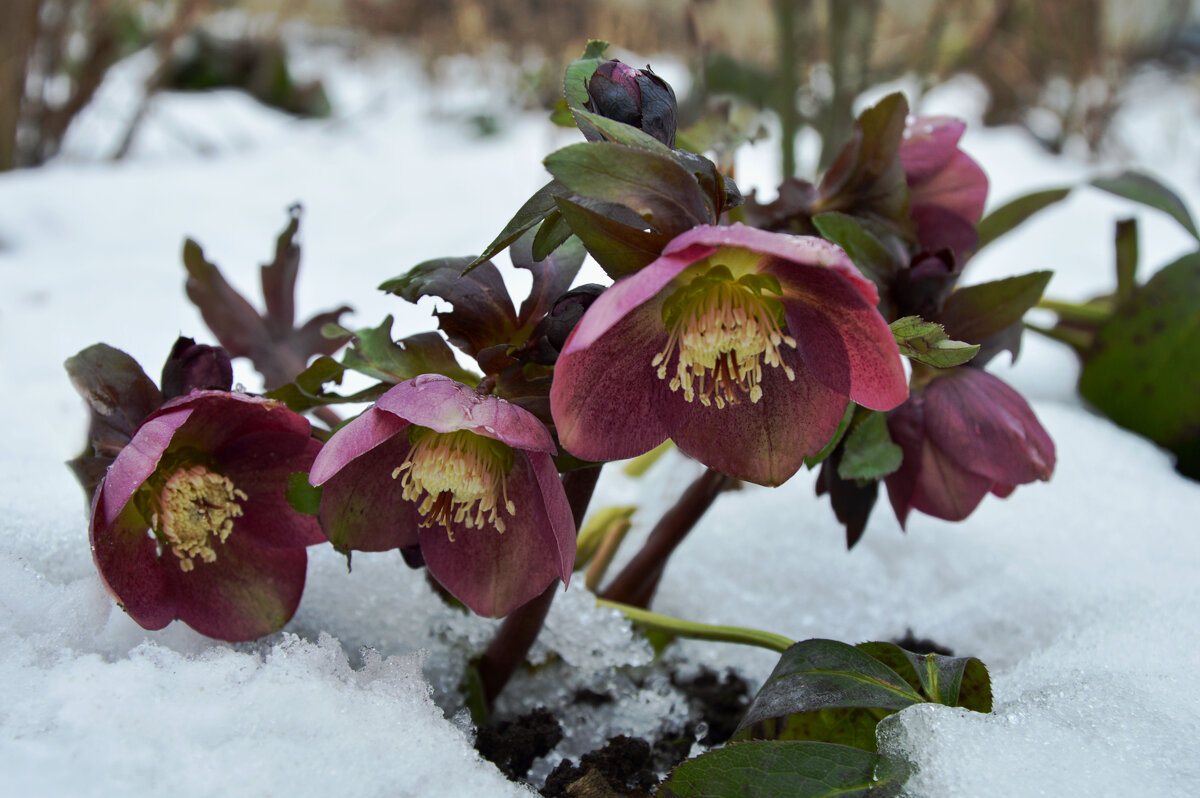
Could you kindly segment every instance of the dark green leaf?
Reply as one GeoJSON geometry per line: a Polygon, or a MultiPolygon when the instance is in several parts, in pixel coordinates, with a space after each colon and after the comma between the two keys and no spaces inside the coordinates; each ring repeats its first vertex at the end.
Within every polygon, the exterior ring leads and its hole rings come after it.
{"type": "Polygon", "coordinates": [[[1115,235],[1116,266],[1117,278],[1117,296],[1120,301],[1126,301],[1132,296],[1137,286],[1136,275],[1139,256],[1139,240],[1137,222],[1134,218],[1117,220],[1115,235]]]}
{"type": "Polygon", "coordinates": [[[588,102],[587,85],[598,65],[604,60],[604,53],[609,43],[602,40],[589,40],[581,57],[567,66],[564,76],[564,96],[569,107],[574,110],[582,107],[588,102]]]}
{"type": "Polygon", "coordinates": [[[940,320],[950,338],[971,343],[981,343],[1021,320],[1025,313],[1037,303],[1053,273],[1049,271],[1040,271],[958,289],[948,297],[940,320]]]}
{"type": "Polygon", "coordinates": [[[568,238],[552,252],[540,258],[536,250],[536,238],[527,234],[515,242],[510,249],[510,257],[514,267],[524,269],[531,273],[532,283],[529,295],[522,303],[518,316],[518,325],[523,328],[535,324],[552,309],[559,297],[568,291],[580,268],[587,253],[578,238],[568,238]]]}
{"type": "Polygon", "coordinates": [[[656,259],[670,240],[669,236],[630,226],[598,210],[606,206],[593,203],[584,205],[560,196],[557,201],[561,213],[587,250],[611,278],[616,279],[635,272],[656,259]]]}
{"type": "Polygon", "coordinates": [[[340,384],[346,369],[342,364],[327,355],[316,358],[294,381],[267,392],[266,397],[284,402],[294,412],[303,412],[318,407],[335,404],[372,402],[391,386],[390,382],[369,387],[350,395],[343,395],[325,390],[327,384],[340,384]]]}
{"type": "Polygon", "coordinates": [[[934,653],[920,654],[908,651],[893,643],[871,642],[859,644],[857,648],[871,655],[903,676],[910,685],[919,690],[930,701],[948,706],[960,706],[981,713],[992,712],[992,701],[990,679],[986,667],[975,657],[953,657],[934,653]]]}
{"type": "Polygon", "coordinates": [[[890,325],[901,354],[937,368],[950,368],[970,361],[980,349],[979,345],[949,339],[942,325],[925,321],[917,316],[908,316],[897,320],[890,325]]]}
{"type": "Polygon", "coordinates": [[[261,280],[266,309],[265,320],[274,338],[283,338],[294,327],[294,295],[300,260],[300,246],[294,241],[299,229],[300,211],[299,206],[293,206],[290,222],[277,238],[274,261],[270,264],[261,266],[261,280]]]}
{"type": "Polygon", "coordinates": [[[855,217],[839,212],[828,212],[813,217],[812,221],[821,236],[842,247],[855,265],[880,288],[886,285],[895,268],[894,261],[891,254],[879,239],[862,225],[855,217]]]}
{"type": "Polygon", "coordinates": [[[983,217],[977,225],[978,241],[975,248],[976,253],[988,244],[1014,229],[1045,208],[1061,201],[1069,195],[1072,189],[1067,187],[1041,190],[1014,199],[983,217]]]}
{"type": "MultiPolygon", "coordinates": [[[[102,441],[92,441],[100,444],[98,453],[108,453],[113,457],[134,434],[144,419],[162,404],[162,396],[156,385],[130,355],[106,344],[96,343],[64,361],[64,367],[73,386],[87,404],[93,416],[93,423],[99,423],[116,435],[111,446],[105,446],[102,441]]],[[[98,430],[92,429],[93,439],[98,430]]]]}
{"type": "Polygon", "coordinates": [[[569,146],[549,155],[544,162],[550,173],[573,192],[587,198],[623,205],[633,210],[658,232],[673,237],[697,225],[715,222],[706,204],[704,193],[692,174],[669,157],[609,142],[589,142],[569,146]]]}
{"type": "Polygon", "coordinates": [[[672,150],[654,137],[633,126],[607,118],[578,107],[572,110],[578,125],[585,135],[589,132],[595,133],[591,141],[600,139],[661,154],[670,157],[672,150]]]}
{"type": "Polygon", "coordinates": [[[1127,171],[1113,177],[1099,178],[1092,181],[1093,186],[1102,190],[1161,211],[1175,219],[1193,236],[1200,240],[1200,234],[1184,203],[1177,194],[1155,179],[1145,174],[1133,171],[1127,171]]]}
{"type": "Polygon", "coordinates": [[[572,235],[572,230],[562,217],[560,212],[556,209],[548,214],[539,227],[532,241],[531,256],[536,261],[544,260],[572,235]]]}
{"type": "Polygon", "coordinates": [[[300,513],[308,515],[318,515],[322,488],[310,485],[308,479],[308,474],[304,472],[296,472],[288,475],[287,482],[286,498],[290,507],[300,513]]]}
{"type": "Polygon", "coordinates": [[[525,232],[542,222],[547,215],[556,209],[554,198],[557,194],[570,193],[557,181],[551,181],[532,195],[521,207],[500,233],[479,256],[470,261],[465,271],[469,272],[485,262],[507,247],[525,232]]]}
{"type": "Polygon", "coordinates": [[[849,645],[834,640],[813,639],[799,642],[788,648],[748,709],[738,731],[757,723],[791,714],[838,708],[862,708],[896,710],[925,701],[903,678],[877,660],[849,645]]]}
{"type": "Polygon", "coordinates": [[[656,793],[663,798],[780,798],[884,798],[897,795],[909,774],[908,766],[900,760],[846,746],[815,742],[762,741],[732,744],[679,764],[656,793]]]}
{"type": "Polygon", "coordinates": [[[501,275],[492,263],[483,263],[464,274],[473,258],[465,257],[433,259],[419,264],[404,275],[385,282],[379,286],[380,290],[397,295],[414,304],[424,295],[440,298],[454,305],[451,311],[437,313],[439,325],[451,342],[471,356],[490,346],[511,343],[517,325],[516,314],[501,275]]]}
{"type": "Polygon", "coordinates": [[[903,450],[891,440],[886,423],[886,413],[868,411],[865,417],[854,426],[846,438],[843,455],[838,470],[838,475],[843,479],[877,480],[897,470],[903,459],[903,450]]]}
{"type": "Polygon", "coordinates": [[[1081,395],[1117,423],[1177,452],[1181,472],[1200,471],[1200,437],[1200,255],[1200,251],[1183,257],[1159,271],[1126,302],[1097,331],[1092,348],[1086,354],[1079,387],[1081,395]]]}
{"type": "Polygon", "coordinates": [[[453,351],[436,332],[419,333],[397,341],[392,339],[391,330],[393,320],[390,315],[377,327],[360,330],[355,333],[355,342],[344,355],[343,362],[346,367],[389,383],[397,383],[424,374],[442,374],[465,384],[476,385],[480,377],[459,365],[453,351]]]}

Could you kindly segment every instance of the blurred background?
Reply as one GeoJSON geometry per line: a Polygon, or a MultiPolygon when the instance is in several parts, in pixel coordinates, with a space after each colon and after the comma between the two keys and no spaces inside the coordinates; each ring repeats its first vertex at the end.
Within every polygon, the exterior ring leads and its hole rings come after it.
{"type": "Polygon", "coordinates": [[[1048,152],[1090,157],[1111,149],[1110,122],[1141,73],[1150,69],[1200,89],[1200,3],[1195,0],[1060,0],[1050,3],[1033,0],[789,0],[448,0],[439,4],[413,0],[5,0],[0,36],[0,170],[37,166],[58,155],[70,124],[91,102],[112,67],[135,53],[153,65],[143,71],[143,101],[125,120],[104,157],[118,159],[128,153],[152,97],[161,91],[237,88],[291,115],[325,118],[332,110],[318,71],[293,69],[295,32],[356,54],[376,47],[401,47],[419,58],[432,83],[462,80],[462,72],[449,67],[465,55],[500,67],[471,73],[494,102],[480,102],[468,117],[482,136],[503,124],[495,109],[552,107],[561,95],[561,70],[590,37],[609,40],[629,52],[671,64],[692,146],[718,154],[755,135],[765,119],[779,126],[783,176],[825,166],[848,132],[854,99],[871,86],[899,81],[914,101],[934,85],[969,74],[985,89],[984,124],[1020,126],[1048,152]],[[793,150],[796,133],[819,137],[816,162],[798,167],[793,150]]]}

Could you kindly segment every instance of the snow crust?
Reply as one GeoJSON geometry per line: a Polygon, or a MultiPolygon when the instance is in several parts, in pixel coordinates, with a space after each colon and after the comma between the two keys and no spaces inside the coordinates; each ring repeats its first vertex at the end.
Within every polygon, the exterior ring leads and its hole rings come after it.
{"type": "MultiPolygon", "coordinates": [[[[527,795],[474,753],[460,707],[463,664],[486,645],[495,624],[446,608],[396,554],[354,555],[352,571],[329,547],[312,550],[305,599],[287,631],[251,645],[214,644],[177,623],[155,634],[142,631],[110,601],[90,564],[84,498],[62,462],[79,453],[86,415],[59,364],[97,339],[127,350],[154,376],[177,333],[210,340],[182,292],[181,243],[191,235],[254,302],[258,265],[268,259],[289,203],[305,203],[299,315],[350,301],[359,327],[395,313],[397,336],[429,328],[431,303],[415,308],[372,288],[426,258],[479,251],[544,179],[540,157],[575,138],[536,115],[505,115],[499,137],[479,139],[459,120],[465,111],[497,110],[494,93],[431,87],[403,54],[375,53],[354,61],[316,46],[307,67],[325,77],[338,116],[326,122],[295,122],[228,93],[157,99],[128,162],[106,163],[144,65],[124,63],[70,137],[65,156],[43,169],[0,175],[0,405],[6,423],[0,468],[0,791],[7,795],[527,795]]],[[[991,670],[997,706],[990,716],[933,706],[907,709],[884,724],[882,748],[913,761],[912,796],[1177,795],[1193,793],[1200,779],[1194,748],[1200,717],[1200,612],[1200,486],[1176,476],[1164,452],[1088,413],[1072,392],[1078,368],[1060,346],[1028,336],[1018,365],[993,368],[1027,396],[1059,447],[1053,482],[1021,487],[1007,502],[989,498],[967,522],[954,525],[915,515],[903,535],[882,500],[860,545],[848,553],[827,504],[816,499],[808,473],[775,490],[753,487],[722,497],[671,562],[654,609],[689,619],[762,628],[795,638],[890,639],[911,630],[983,660],[991,670]]],[[[566,715],[568,738],[557,755],[534,765],[540,775],[617,733],[648,734],[686,719],[687,707],[622,618],[593,606],[580,580],[557,600],[533,657],[538,669],[519,675],[499,707],[510,714],[543,704],[566,715]],[[585,719],[562,707],[580,688],[610,693],[617,699],[585,719]]],[[[963,142],[992,178],[991,207],[1026,190],[1069,183],[1131,163],[1160,174],[1200,208],[1196,98],[1168,81],[1148,77],[1115,122],[1124,148],[1098,165],[1045,157],[1019,131],[970,129],[963,142]]],[[[968,283],[1051,267],[1050,296],[1078,300],[1112,286],[1111,223],[1128,214],[1140,219],[1144,274],[1195,246],[1168,218],[1092,190],[1078,189],[1072,198],[983,254],[970,266],[968,283]]],[[[642,505],[616,568],[700,467],[671,455],[640,481],[606,469],[595,503],[642,505]]],[[[764,679],[776,657],[757,649],[687,641],[666,656],[764,679]]],[[[739,162],[739,182],[771,192],[776,156],[768,144],[746,150],[739,162]]],[[[971,116],[976,86],[955,83],[928,96],[922,112],[971,116]]],[[[257,376],[240,365],[237,378],[253,389],[257,376]]]]}

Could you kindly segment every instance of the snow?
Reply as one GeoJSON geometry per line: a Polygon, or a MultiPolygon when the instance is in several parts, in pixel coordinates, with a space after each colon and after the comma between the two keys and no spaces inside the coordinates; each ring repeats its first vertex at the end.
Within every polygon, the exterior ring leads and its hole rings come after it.
{"type": "MultiPolygon", "coordinates": [[[[0,412],[8,422],[0,467],[0,795],[132,795],[507,795],[528,794],[474,754],[458,688],[465,661],[485,647],[495,624],[447,609],[396,554],[355,555],[352,569],[328,547],[312,550],[305,600],[286,631],[250,645],[215,644],[179,624],[146,633],[115,608],[94,573],[87,546],[85,501],[63,462],[78,453],[84,437],[85,410],[60,369],[63,359],[98,340],[123,348],[155,375],[177,333],[211,340],[182,292],[181,241],[191,235],[250,299],[290,203],[303,202],[300,315],[349,302],[361,327],[395,313],[397,336],[429,328],[429,304],[414,308],[373,288],[423,259],[480,250],[544,178],[539,159],[575,137],[534,114],[504,113],[498,137],[477,138],[462,113],[505,111],[487,67],[455,66],[461,89],[427,85],[412,58],[382,51],[349,61],[335,48],[314,47],[307,68],[325,78],[338,115],[331,121],[295,122],[229,93],[157,99],[128,162],[107,163],[146,65],[126,61],[69,139],[65,155],[43,169],[0,175],[0,412]]],[[[1073,392],[1078,367],[1062,347],[1027,335],[1021,360],[992,367],[1028,397],[1059,448],[1053,482],[1021,487],[1007,502],[989,498],[967,522],[954,525],[915,515],[903,535],[883,502],[853,552],[805,473],[778,490],[751,488],[721,497],[666,571],[655,610],[693,620],[758,627],[795,638],[890,639],[912,629],[989,665],[996,699],[991,716],[932,706],[908,709],[883,724],[882,747],[915,763],[910,793],[921,796],[1168,795],[1194,792],[1200,771],[1190,747],[1200,733],[1200,692],[1191,676],[1200,666],[1200,545],[1194,533],[1200,486],[1176,476],[1165,453],[1087,412],[1073,392]]],[[[576,757],[616,733],[648,734],[686,718],[686,705],[618,614],[595,608],[579,580],[557,600],[533,657],[541,667],[517,676],[499,709],[515,713],[543,703],[566,715],[563,702],[583,687],[618,697],[590,718],[573,717],[559,754],[534,765],[543,776],[562,755],[576,757]]],[[[992,176],[992,206],[1026,190],[1072,183],[1134,163],[1168,180],[1200,208],[1196,97],[1170,81],[1146,76],[1115,123],[1124,147],[1097,165],[1042,155],[1019,131],[970,129],[963,143],[992,176]]],[[[1124,215],[1140,219],[1144,275],[1194,246],[1170,219],[1093,190],[1079,188],[1070,199],[982,254],[969,268],[969,282],[1051,267],[1053,297],[1079,300],[1112,286],[1111,224],[1124,215]]],[[[699,467],[672,454],[639,481],[607,468],[595,504],[641,504],[616,568],[699,467]]],[[[687,641],[666,656],[765,678],[776,657],[758,649],[687,641]]],[[[744,151],[738,163],[742,186],[770,189],[776,157],[768,144],[744,151]]],[[[972,117],[977,89],[955,83],[929,95],[921,111],[972,117]]],[[[237,379],[255,388],[255,374],[239,365],[237,379]]]]}

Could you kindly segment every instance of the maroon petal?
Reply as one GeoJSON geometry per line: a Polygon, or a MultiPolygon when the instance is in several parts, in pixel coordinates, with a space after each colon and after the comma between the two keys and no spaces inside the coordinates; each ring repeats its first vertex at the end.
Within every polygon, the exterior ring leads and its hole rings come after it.
{"type": "Polygon", "coordinates": [[[226,447],[220,460],[221,470],[236,488],[247,494],[248,498],[240,502],[244,513],[235,523],[235,534],[247,537],[259,545],[271,547],[303,547],[325,542],[326,538],[316,518],[293,510],[287,499],[288,478],[294,473],[307,473],[321,447],[320,443],[310,437],[301,439],[302,449],[297,452],[290,452],[296,437],[268,433],[248,436],[240,440],[246,447],[226,447]]]}
{"type": "Polygon", "coordinates": [[[899,154],[909,185],[926,181],[945,168],[958,150],[958,144],[967,126],[960,120],[948,117],[914,117],[909,119],[899,150],[899,154]]]}
{"type": "Polygon", "coordinates": [[[106,504],[105,491],[100,491],[95,501],[90,536],[93,557],[104,584],[120,606],[143,628],[154,630],[163,628],[175,618],[179,600],[176,588],[161,565],[157,553],[158,544],[148,533],[149,524],[132,503],[126,503],[123,510],[111,515],[106,504]]]}
{"type": "Polygon", "coordinates": [[[239,536],[236,529],[224,543],[214,543],[217,559],[213,564],[196,559],[193,570],[184,573],[175,562],[172,554],[164,553],[162,567],[175,585],[179,597],[178,618],[202,634],[227,641],[251,640],[281,629],[293,615],[299,603],[305,582],[307,556],[304,548],[270,548],[258,546],[244,536],[239,536]]]}
{"type": "Polygon", "coordinates": [[[176,432],[174,444],[178,446],[190,446],[205,452],[216,452],[228,443],[250,433],[271,430],[290,433],[299,436],[309,436],[310,423],[302,416],[290,410],[280,402],[237,392],[213,391],[194,391],[187,395],[167,402],[152,418],[163,412],[189,407],[193,412],[187,423],[176,432]]]}
{"type": "Polygon", "coordinates": [[[498,397],[483,394],[444,375],[426,374],[396,385],[377,400],[376,407],[410,422],[440,432],[465,430],[501,441],[515,448],[556,454],[557,450],[544,425],[531,413],[498,397]]]}
{"type": "MultiPolygon", "coordinates": [[[[693,411],[680,392],[672,392],[667,381],[659,378],[651,361],[667,344],[667,333],[662,318],[663,296],[659,295],[622,316],[586,347],[574,346],[579,329],[572,335],[557,362],[550,393],[551,409],[559,439],[563,447],[577,457],[590,460],[622,459],[643,454],[666,440],[693,411]]],[[[585,321],[608,292],[583,316],[585,321]]]]}
{"type": "Polygon", "coordinates": [[[906,527],[906,521],[912,505],[912,499],[921,470],[921,454],[924,444],[924,426],[923,399],[916,394],[899,407],[889,413],[887,417],[887,424],[890,437],[902,449],[903,457],[900,468],[885,478],[889,499],[902,530],[906,527]]]}
{"type": "Polygon", "coordinates": [[[941,450],[927,438],[922,449],[920,472],[912,497],[911,506],[929,515],[949,521],[961,521],[971,514],[994,484],[991,479],[966,470],[949,455],[941,450]]]}
{"type": "Polygon", "coordinates": [[[850,283],[873,308],[879,301],[877,289],[853,264],[841,248],[821,238],[773,233],[736,223],[729,226],[698,226],[673,239],[663,250],[664,255],[680,252],[687,248],[702,245],[706,247],[733,247],[752,250],[784,261],[823,267],[839,275],[850,283]]]}
{"type": "Polygon", "coordinates": [[[158,412],[146,420],[138,429],[131,441],[121,450],[105,477],[100,490],[103,499],[97,507],[92,526],[112,526],[133,495],[154,472],[160,459],[171,443],[176,432],[189,418],[193,412],[192,408],[187,407],[158,412]]]}
{"type": "Polygon", "coordinates": [[[926,413],[926,436],[942,451],[955,458],[961,468],[987,477],[991,483],[1021,484],[1050,478],[1055,462],[1054,444],[1023,398],[999,378],[979,369],[963,367],[936,378],[924,390],[926,413]]]}
{"type": "Polygon", "coordinates": [[[908,394],[907,382],[896,342],[890,329],[873,305],[869,304],[851,285],[831,270],[799,264],[776,262],[767,270],[778,277],[783,288],[788,331],[796,341],[798,350],[812,374],[833,390],[841,392],[860,405],[877,410],[890,410],[903,402],[908,394]]]}
{"type": "Polygon", "coordinates": [[[974,249],[978,242],[978,233],[973,223],[956,213],[934,204],[914,204],[910,214],[917,228],[917,233],[921,247],[928,252],[937,252],[944,249],[949,249],[956,253],[963,253],[974,249]]]}
{"type": "Polygon", "coordinates": [[[737,478],[769,486],[781,485],[798,470],[806,457],[819,451],[829,442],[843,417],[847,403],[845,395],[830,389],[814,379],[797,356],[784,353],[784,360],[795,370],[795,381],[789,381],[781,369],[764,366],[762,383],[763,395],[757,404],[744,400],[741,404],[721,408],[696,405],[691,415],[672,436],[680,449],[711,468],[737,478]]]}
{"type": "Polygon", "coordinates": [[[320,486],[330,479],[348,464],[383,443],[395,437],[410,423],[390,413],[386,413],[372,407],[339,429],[324,445],[312,464],[309,477],[310,484],[320,486]]]}
{"type": "MultiPolygon", "coordinates": [[[[502,617],[543,592],[548,585],[563,574],[566,557],[564,528],[551,517],[561,511],[548,512],[543,495],[543,488],[529,457],[518,451],[508,478],[508,497],[516,507],[516,515],[502,514],[507,528],[502,534],[490,528],[469,529],[460,524],[453,525],[453,541],[443,526],[422,527],[419,531],[421,550],[430,573],[452,594],[480,616],[502,617]]],[[[569,559],[574,559],[573,533],[569,559]]]]}
{"type": "Polygon", "coordinates": [[[572,511],[559,475],[551,458],[541,453],[527,453],[545,507],[549,524],[549,535],[545,535],[547,545],[558,553],[558,574],[566,586],[569,582],[575,560],[577,535],[572,511]]]}
{"type": "Polygon", "coordinates": [[[919,184],[910,183],[910,199],[914,205],[937,205],[957,214],[973,225],[981,218],[986,200],[988,181],[986,175],[976,162],[964,153],[957,150],[943,169],[919,184]]]}
{"type": "Polygon", "coordinates": [[[390,475],[404,462],[410,448],[406,435],[396,435],[346,463],[324,483],[320,506],[320,520],[325,533],[334,546],[342,550],[385,551],[417,544],[417,511],[413,504],[403,499],[401,484],[390,475]]]}

